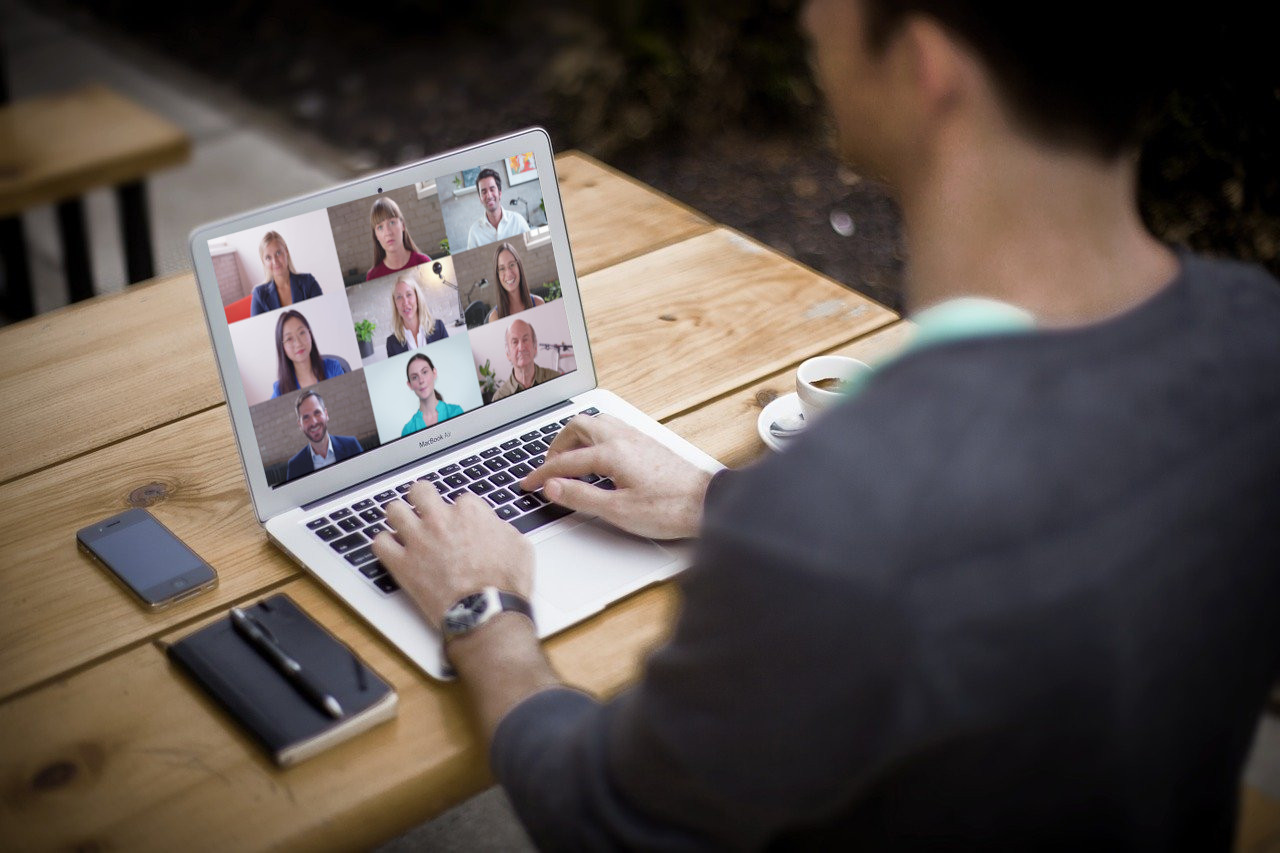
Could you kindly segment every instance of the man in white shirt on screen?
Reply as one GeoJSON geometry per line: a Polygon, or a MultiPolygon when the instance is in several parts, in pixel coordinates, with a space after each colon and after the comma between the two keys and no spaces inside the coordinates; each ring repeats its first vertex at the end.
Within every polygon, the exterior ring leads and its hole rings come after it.
{"type": "Polygon", "coordinates": [[[485,214],[471,226],[468,233],[467,248],[472,249],[505,239],[517,236],[529,230],[529,225],[523,216],[513,210],[504,211],[501,206],[502,190],[501,178],[495,170],[486,168],[478,174],[477,187],[485,214]]]}

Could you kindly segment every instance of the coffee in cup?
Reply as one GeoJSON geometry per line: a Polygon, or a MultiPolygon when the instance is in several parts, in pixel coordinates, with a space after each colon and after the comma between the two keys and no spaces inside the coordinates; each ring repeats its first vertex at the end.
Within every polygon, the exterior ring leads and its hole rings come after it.
{"type": "Polygon", "coordinates": [[[828,355],[811,358],[801,364],[796,373],[796,390],[806,422],[811,422],[822,412],[844,398],[871,369],[866,363],[849,357],[828,355]]]}

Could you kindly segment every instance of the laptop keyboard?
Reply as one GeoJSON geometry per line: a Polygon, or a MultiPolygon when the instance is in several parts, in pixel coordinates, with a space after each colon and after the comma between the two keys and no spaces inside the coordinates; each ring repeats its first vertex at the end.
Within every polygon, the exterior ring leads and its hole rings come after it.
{"type": "MultiPolygon", "coordinates": [[[[499,518],[510,523],[522,533],[528,533],[572,513],[568,509],[551,503],[538,492],[528,493],[519,488],[518,482],[542,464],[549,444],[557,432],[573,418],[572,414],[417,477],[419,481],[431,482],[449,504],[468,492],[483,497],[499,518]]],[[[406,499],[414,480],[409,480],[305,522],[311,531],[386,595],[396,592],[400,587],[372,553],[371,540],[385,529],[385,506],[393,500],[406,499]]],[[[608,479],[591,474],[580,478],[601,488],[612,489],[615,485],[608,479]]],[[[595,415],[599,411],[594,407],[583,410],[580,414],[595,415]]]]}

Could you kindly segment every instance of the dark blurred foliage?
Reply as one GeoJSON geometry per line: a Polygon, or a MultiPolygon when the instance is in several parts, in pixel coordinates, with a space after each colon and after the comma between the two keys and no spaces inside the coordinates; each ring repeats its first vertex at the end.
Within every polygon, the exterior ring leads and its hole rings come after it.
{"type": "MultiPolygon", "coordinates": [[[[559,149],[580,148],[890,304],[902,270],[896,213],[880,187],[837,175],[797,20],[798,0],[705,0],[552,0],[529,7],[484,0],[466,6],[393,0],[379,4],[228,0],[214,12],[190,6],[156,10],[129,0],[50,0],[66,11],[128,35],[214,78],[292,126],[307,129],[347,152],[360,152],[367,167],[390,165],[529,124],[545,125],[559,149]],[[835,234],[827,215],[849,212],[857,234],[835,234]]],[[[1262,261],[1280,276],[1280,66],[1261,21],[1230,5],[1214,8],[1212,21],[1194,21],[1198,39],[1180,66],[1184,76],[1156,123],[1142,161],[1140,194],[1144,218],[1159,236],[1204,252],[1262,261]]]]}
{"type": "Polygon", "coordinates": [[[1256,13],[1235,12],[1231,18],[1224,9],[1213,21],[1202,21],[1194,55],[1188,56],[1181,80],[1161,112],[1144,148],[1140,180],[1143,216],[1153,231],[1166,239],[1204,252],[1260,261],[1280,276],[1280,62],[1274,49],[1271,29],[1262,25],[1256,13]]]}
{"type": "MultiPolygon", "coordinates": [[[[730,128],[814,137],[816,94],[796,25],[797,1],[683,3],[654,0],[593,0],[562,16],[561,34],[568,42],[548,68],[544,79],[580,146],[608,156],[660,140],[707,138],[730,128]]],[[[1140,200],[1144,219],[1160,238],[1208,253],[1260,261],[1280,277],[1280,61],[1270,44],[1270,31],[1253,15],[1215,10],[1213,20],[1189,22],[1196,30],[1179,62],[1176,87],[1153,123],[1141,163],[1140,200]]],[[[1160,37],[1187,31],[1185,26],[1160,27],[1160,37]]],[[[1170,7],[1164,14],[1183,14],[1170,7]]]]}
{"type": "Polygon", "coordinates": [[[607,156],[631,147],[674,138],[702,139],[729,128],[775,133],[782,127],[793,133],[813,131],[812,112],[819,99],[807,67],[805,46],[796,26],[797,0],[771,0],[749,3],[719,0],[691,3],[668,0],[590,0],[560,8],[551,21],[561,47],[546,68],[543,80],[579,143],[607,156]]]}

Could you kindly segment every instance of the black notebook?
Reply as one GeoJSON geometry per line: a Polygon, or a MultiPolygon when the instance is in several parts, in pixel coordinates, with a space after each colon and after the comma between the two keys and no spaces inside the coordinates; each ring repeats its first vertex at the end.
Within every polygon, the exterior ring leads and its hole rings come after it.
{"type": "Polygon", "coordinates": [[[344,714],[336,719],[317,708],[235,630],[228,616],[169,645],[167,655],[189,674],[266,748],[280,767],[295,764],[395,716],[398,697],[392,687],[345,646],[297,606],[286,594],[279,594],[245,608],[245,612],[268,630],[275,641],[330,695],[338,701],[344,714]]]}

